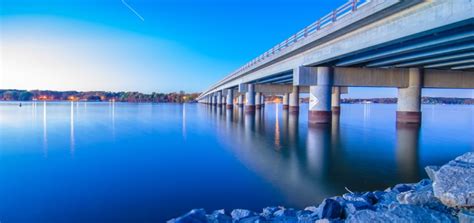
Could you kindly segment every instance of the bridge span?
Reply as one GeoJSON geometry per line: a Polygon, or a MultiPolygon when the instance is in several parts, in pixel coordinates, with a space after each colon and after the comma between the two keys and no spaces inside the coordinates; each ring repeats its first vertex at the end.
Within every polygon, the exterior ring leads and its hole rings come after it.
{"type": "Polygon", "coordinates": [[[283,109],[288,109],[292,113],[299,113],[300,93],[309,93],[309,124],[329,123],[333,113],[340,113],[340,94],[347,92],[347,87],[391,87],[398,88],[397,122],[419,124],[421,120],[421,88],[457,88],[474,89],[474,1],[470,0],[350,0],[345,4],[252,60],[207,89],[198,98],[199,102],[231,109],[234,105],[245,106],[245,112],[252,112],[264,106],[264,96],[283,96],[283,109]]]}

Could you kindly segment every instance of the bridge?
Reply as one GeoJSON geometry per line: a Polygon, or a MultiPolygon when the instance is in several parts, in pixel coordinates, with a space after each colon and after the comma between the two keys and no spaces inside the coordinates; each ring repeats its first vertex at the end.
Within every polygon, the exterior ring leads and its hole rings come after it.
{"type": "Polygon", "coordinates": [[[288,109],[290,113],[299,113],[300,94],[309,92],[309,110],[308,121],[310,125],[331,122],[332,114],[340,113],[340,95],[347,92],[349,87],[385,87],[398,88],[398,98],[396,116],[398,123],[421,124],[421,92],[423,88],[455,88],[474,89],[474,1],[470,0],[351,0],[252,60],[205,90],[198,98],[199,102],[215,106],[224,106],[228,109],[232,109],[235,103],[249,113],[264,107],[264,96],[283,96],[283,109],[288,109]]]}

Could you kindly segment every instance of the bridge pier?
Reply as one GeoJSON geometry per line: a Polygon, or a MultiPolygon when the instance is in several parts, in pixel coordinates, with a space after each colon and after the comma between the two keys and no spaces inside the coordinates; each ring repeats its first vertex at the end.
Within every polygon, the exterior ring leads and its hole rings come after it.
{"type": "Polygon", "coordinates": [[[226,108],[228,109],[232,109],[233,107],[233,91],[232,89],[228,89],[227,91],[226,100],[226,108]]]}
{"type": "Polygon", "coordinates": [[[261,95],[261,101],[260,99],[261,103],[260,103],[262,108],[266,107],[265,106],[265,96],[262,92],[261,95]]]}
{"type": "Polygon", "coordinates": [[[292,93],[290,93],[289,98],[289,112],[292,113],[299,113],[299,86],[293,86],[292,93]]]}
{"type": "Polygon", "coordinates": [[[309,110],[308,119],[309,125],[313,125],[330,123],[332,118],[331,105],[332,80],[333,76],[333,69],[330,67],[317,67],[317,85],[313,86],[310,86],[310,93],[309,110]]]}
{"type": "Polygon", "coordinates": [[[221,103],[223,104],[221,104],[224,108],[226,105],[226,96],[224,94],[224,90],[222,90],[221,96],[222,94],[221,99],[221,103]]]}
{"type": "Polygon", "coordinates": [[[216,104],[217,106],[221,106],[222,102],[222,95],[221,91],[218,91],[216,97],[216,104]]]}
{"type": "Polygon", "coordinates": [[[237,106],[240,107],[238,108],[243,107],[244,103],[244,95],[242,94],[238,96],[237,101],[237,106]]]}
{"type": "Polygon", "coordinates": [[[255,98],[254,85],[252,84],[248,84],[247,89],[246,95],[246,99],[245,112],[248,113],[254,113],[255,111],[255,98]]]}
{"type": "Polygon", "coordinates": [[[398,88],[398,96],[396,117],[397,123],[408,124],[421,124],[421,86],[423,73],[422,69],[418,68],[409,68],[409,84],[407,88],[398,88]]]}
{"type": "Polygon", "coordinates": [[[331,101],[332,111],[333,114],[340,114],[340,98],[341,92],[340,87],[334,86],[332,89],[331,101]]]}
{"type": "Polygon", "coordinates": [[[261,93],[259,92],[258,91],[255,95],[255,108],[257,109],[261,109],[261,93]]]}
{"type": "Polygon", "coordinates": [[[289,106],[289,93],[284,93],[282,103],[282,109],[284,110],[288,110],[289,106]]]}

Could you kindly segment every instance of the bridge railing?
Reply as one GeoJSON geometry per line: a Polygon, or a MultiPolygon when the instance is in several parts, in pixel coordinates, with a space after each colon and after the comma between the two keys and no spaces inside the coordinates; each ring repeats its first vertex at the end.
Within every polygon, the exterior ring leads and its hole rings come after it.
{"type": "Polygon", "coordinates": [[[321,30],[340,19],[356,11],[371,1],[372,0],[349,0],[348,2],[338,8],[334,10],[330,13],[311,24],[282,42],[276,45],[267,51],[255,58],[227,76],[216,84],[210,88],[213,89],[218,86],[223,82],[238,75],[243,72],[249,70],[261,62],[266,61],[278,55],[283,49],[287,48],[308,37],[316,33],[321,30]]]}

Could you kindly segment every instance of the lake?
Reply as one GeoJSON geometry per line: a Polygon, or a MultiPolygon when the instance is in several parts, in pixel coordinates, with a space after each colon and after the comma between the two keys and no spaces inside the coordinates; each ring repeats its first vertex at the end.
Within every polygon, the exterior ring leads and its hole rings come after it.
{"type": "Polygon", "coordinates": [[[0,107],[0,222],[162,222],[185,213],[194,208],[203,208],[207,210],[243,208],[259,210],[267,206],[283,206],[301,208],[319,203],[326,197],[345,193],[347,189],[354,191],[382,189],[403,182],[414,182],[426,177],[424,166],[442,164],[466,152],[474,151],[474,106],[454,105],[422,105],[423,118],[421,127],[395,126],[395,105],[369,104],[343,104],[339,118],[335,117],[332,124],[313,128],[307,126],[307,104],[301,104],[299,117],[281,110],[281,105],[267,104],[263,112],[248,116],[237,108],[230,112],[200,104],[156,104],[61,102],[40,102],[24,103],[20,108],[17,102],[1,102],[0,107]]]}

